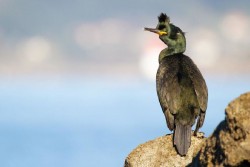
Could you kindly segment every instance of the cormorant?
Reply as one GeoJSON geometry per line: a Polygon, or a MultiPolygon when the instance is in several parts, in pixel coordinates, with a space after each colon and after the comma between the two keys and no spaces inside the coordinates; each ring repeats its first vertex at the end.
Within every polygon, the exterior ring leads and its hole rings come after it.
{"type": "Polygon", "coordinates": [[[157,95],[162,109],[166,119],[167,125],[170,130],[174,130],[173,143],[176,148],[178,153],[182,156],[186,155],[191,143],[191,129],[197,118],[198,117],[194,134],[197,135],[198,130],[203,124],[207,107],[208,95],[207,87],[204,79],[200,71],[191,59],[187,56],[183,54],[186,49],[186,41],[184,32],[178,27],[170,23],[169,17],[165,14],[161,13],[158,17],[158,24],[156,28],[145,28],[146,31],[154,32],[159,35],[159,37],[168,47],[162,50],[159,55],[159,67],[156,76],[157,95]]]}

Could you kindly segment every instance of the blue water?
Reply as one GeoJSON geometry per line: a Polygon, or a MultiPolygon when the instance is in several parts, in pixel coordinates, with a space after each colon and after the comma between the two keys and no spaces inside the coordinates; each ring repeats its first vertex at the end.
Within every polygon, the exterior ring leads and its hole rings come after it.
{"type": "MultiPolygon", "coordinates": [[[[55,80],[31,79],[22,79],[2,79],[0,86],[0,163],[0,167],[76,167],[91,166],[95,167],[104,166],[112,167],[123,166],[124,160],[128,153],[139,144],[171,132],[166,127],[165,120],[159,105],[155,89],[155,83],[142,80],[131,81],[86,79],[81,80],[72,78],[55,80]]],[[[224,79],[208,78],[207,82],[209,89],[209,103],[205,123],[201,130],[208,136],[212,133],[217,124],[224,119],[224,110],[228,103],[241,94],[250,90],[250,85],[247,79],[239,79],[231,81],[224,79]]]]}

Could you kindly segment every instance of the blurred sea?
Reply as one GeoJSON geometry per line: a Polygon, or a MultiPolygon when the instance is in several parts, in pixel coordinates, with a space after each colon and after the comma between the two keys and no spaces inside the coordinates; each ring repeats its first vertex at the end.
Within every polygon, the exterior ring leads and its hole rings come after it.
{"type": "MultiPolygon", "coordinates": [[[[64,167],[77,167],[90,166],[94,167],[105,166],[114,167],[123,166],[124,160],[128,153],[139,144],[163,135],[170,133],[166,126],[164,117],[160,108],[157,97],[155,87],[155,83],[143,80],[139,80],[134,82],[129,82],[106,79],[79,79],[73,78],[53,80],[32,79],[29,78],[25,79],[2,79],[0,83],[0,160],[0,167],[53,167],[57,166],[64,167]]],[[[212,133],[218,123],[224,119],[224,110],[228,103],[241,94],[250,90],[249,79],[235,79],[235,80],[212,78],[206,78],[209,90],[209,103],[205,123],[201,130],[208,136],[212,133]]]]}

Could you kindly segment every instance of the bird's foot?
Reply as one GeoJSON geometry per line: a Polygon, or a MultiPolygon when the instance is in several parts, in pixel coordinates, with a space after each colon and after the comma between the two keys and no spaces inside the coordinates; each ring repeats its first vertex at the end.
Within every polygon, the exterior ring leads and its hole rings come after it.
{"type": "Polygon", "coordinates": [[[193,134],[195,137],[200,138],[204,138],[205,136],[203,135],[206,135],[202,132],[200,132],[194,131],[193,134]]]}

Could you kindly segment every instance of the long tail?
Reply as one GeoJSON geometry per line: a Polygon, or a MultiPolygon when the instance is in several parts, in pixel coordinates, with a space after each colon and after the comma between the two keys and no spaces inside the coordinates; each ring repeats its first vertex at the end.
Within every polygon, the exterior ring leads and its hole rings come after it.
{"type": "Polygon", "coordinates": [[[174,133],[174,144],[176,147],[178,153],[182,156],[186,155],[189,147],[190,147],[191,141],[191,125],[186,125],[176,124],[175,130],[174,133]]]}

